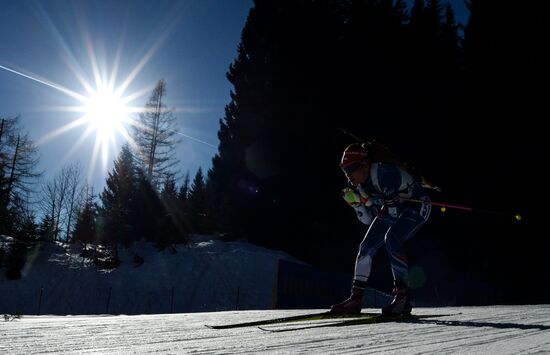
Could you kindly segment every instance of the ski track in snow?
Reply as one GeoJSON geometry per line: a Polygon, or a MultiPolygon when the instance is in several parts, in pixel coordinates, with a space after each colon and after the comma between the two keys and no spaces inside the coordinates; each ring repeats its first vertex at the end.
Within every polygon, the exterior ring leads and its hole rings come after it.
{"type": "MultiPolygon", "coordinates": [[[[525,306],[458,307],[450,308],[416,308],[414,314],[455,314],[450,316],[398,322],[309,329],[282,333],[264,332],[255,327],[214,330],[206,328],[204,324],[226,324],[318,312],[318,310],[238,311],[203,313],[125,316],[25,316],[20,320],[0,322],[0,354],[69,353],[174,353],[221,354],[259,353],[318,354],[323,353],[352,354],[427,354],[550,354],[550,305],[525,306]]],[[[273,329],[309,324],[320,324],[326,320],[308,322],[264,326],[273,329]]]]}

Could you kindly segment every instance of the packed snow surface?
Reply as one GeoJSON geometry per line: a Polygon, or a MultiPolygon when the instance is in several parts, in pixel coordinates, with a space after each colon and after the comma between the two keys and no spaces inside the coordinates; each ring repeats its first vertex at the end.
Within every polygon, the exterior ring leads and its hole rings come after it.
{"type": "MultiPolygon", "coordinates": [[[[211,354],[262,353],[315,354],[334,353],[427,354],[550,354],[550,305],[534,306],[511,306],[432,308],[416,308],[413,313],[420,315],[451,314],[443,317],[387,323],[309,329],[279,333],[264,332],[256,327],[216,330],[206,328],[205,324],[222,324],[257,320],[316,312],[311,310],[236,311],[178,314],[123,316],[24,316],[19,320],[0,322],[0,354],[67,353],[188,353],[211,354]]],[[[271,329],[295,326],[300,323],[265,326],[271,329]]]]}

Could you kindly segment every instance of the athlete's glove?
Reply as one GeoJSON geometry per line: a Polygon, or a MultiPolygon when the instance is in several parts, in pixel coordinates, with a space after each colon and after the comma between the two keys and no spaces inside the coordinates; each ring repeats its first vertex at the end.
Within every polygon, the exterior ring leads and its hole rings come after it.
{"type": "Polygon", "coordinates": [[[342,190],[342,197],[351,207],[356,208],[362,205],[369,207],[372,205],[372,201],[370,197],[365,193],[361,189],[355,190],[349,187],[347,187],[342,190]]]}
{"type": "Polygon", "coordinates": [[[361,204],[361,198],[360,194],[356,191],[348,187],[347,187],[342,190],[342,197],[351,207],[356,208],[360,206],[361,204]]]}

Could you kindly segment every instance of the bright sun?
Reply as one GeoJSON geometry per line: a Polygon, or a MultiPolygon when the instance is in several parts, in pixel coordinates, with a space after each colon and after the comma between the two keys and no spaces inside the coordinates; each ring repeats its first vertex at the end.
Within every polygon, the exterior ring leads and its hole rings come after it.
{"type": "Polygon", "coordinates": [[[89,123],[91,128],[95,130],[99,140],[103,142],[110,140],[114,136],[115,132],[124,130],[123,123],[127,120],[128,109],[125,105],[121,97],[109,87],[100,86],[97,91],[90,94],[89,98],[85,104],[84,110],[86,119],[89,123]]]}

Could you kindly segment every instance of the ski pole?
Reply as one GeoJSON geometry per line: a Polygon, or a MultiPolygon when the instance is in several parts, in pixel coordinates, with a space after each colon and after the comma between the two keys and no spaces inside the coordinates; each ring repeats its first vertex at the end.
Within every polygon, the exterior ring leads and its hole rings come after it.
{"type": "MultiPolygon", "coordinates": [[[[452,204],[430,201],[431,205],[441,207],[441,212],[446,212],[446,208],[462,210],[470,212],[487,213],[485,214],[501,215],[508,216],[511,214],[505,212],[486,210],[479,209],[466,206],[452,204]]],[[[413,202],[418,203],[426,203],[426,201],[417,199],[410,199],[404,198],[400,200],[413,202]]],[[[514,217],[517,221],[521,221],[522,217],[519,213],[515,213],[514,217]]]]}

